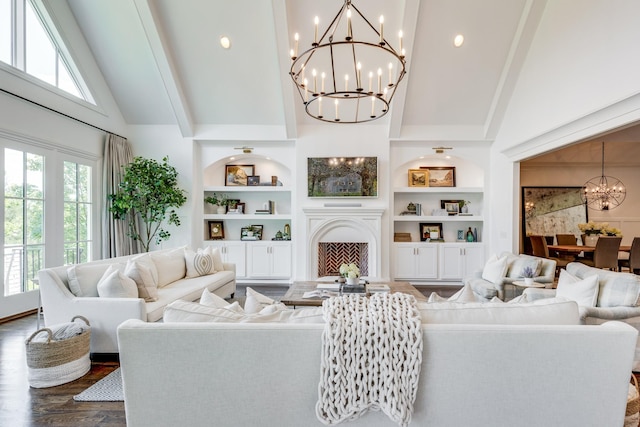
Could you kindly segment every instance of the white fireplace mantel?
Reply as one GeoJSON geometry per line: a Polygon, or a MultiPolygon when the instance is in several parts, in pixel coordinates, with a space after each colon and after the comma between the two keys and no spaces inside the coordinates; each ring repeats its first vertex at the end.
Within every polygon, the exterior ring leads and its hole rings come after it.
{"type": "Polygon", "coordinates": [[[306,278],[317,279],[318,243],[327,241],[340,242],[368,242],[369,277],[381,277],[381,250],[382,218],[385,208],[345,206],[343,207],[306,207],[302,209],[305,215],[306,223],[306,228],[309,244],[306,278]]]}

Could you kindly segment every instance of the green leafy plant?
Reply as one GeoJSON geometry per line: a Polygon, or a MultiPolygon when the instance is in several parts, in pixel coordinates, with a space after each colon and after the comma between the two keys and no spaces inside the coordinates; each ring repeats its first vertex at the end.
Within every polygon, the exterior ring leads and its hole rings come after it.
{"type": "Polygon", "coordinates": [[[124,176],[117,193],[107,196],[111,202],[110,211],[117,220],[129,219],[129,230],[128,235],[134,239],[140,241],[145,251],[149,251],[150,244],[153,240],[157,244],[170,238],[171,233],[162,227],[166,219],[167,224],[180,225],[180,221],[175,209],[183,205],[186,201],[185,191],[179,188],[177,184],[177,170],[168,164],[168,157],[164,157],[161,164],[155,160],[136,157],[130,164],[124,167],[124,176]],[[140,217],[140,222],[132,220],[136,217],[140,217]]]}
{"type": "Polygon", "coordinates": [[[228,195],[226,194],[220,194],[213,193],[213,195],[205,198],[204,200],[205,202],[210,204],[215,205],[222,207],[226,206],[229,204],[228,195]]]}

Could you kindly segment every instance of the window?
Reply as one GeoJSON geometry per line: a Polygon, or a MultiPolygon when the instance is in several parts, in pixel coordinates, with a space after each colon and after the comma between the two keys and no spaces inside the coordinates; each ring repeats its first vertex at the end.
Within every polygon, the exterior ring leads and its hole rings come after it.
{"type": "Polygon", "coordinates": [[[4,292],[5,296],[12,295],[33,290],[37,288],[35,281],[38,272],[44,265],[44,156],[6,148],[4,152],[5,181],[4,186],[4,277],[5,281],[4,292]]]}
{"type": "Polygon", "coordinates": [[[91,226],[92,222],[91,183],[91,168],[85,165],[64,161],[64,264],[74,264],[91,260],[91,226]]]}
{"type": "Polygon", "coordinates": [[[60,36],[48,16],[44,7],[37,7],[35,3],[29,0],[0,0],[0,60],[40,80],[58,88],[76,97],[93,103],[93,99],[72,61],[60,36]]]}

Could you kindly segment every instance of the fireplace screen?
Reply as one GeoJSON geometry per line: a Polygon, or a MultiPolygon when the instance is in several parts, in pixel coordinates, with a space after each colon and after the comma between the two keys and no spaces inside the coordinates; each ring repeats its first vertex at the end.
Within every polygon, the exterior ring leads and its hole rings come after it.
{"type": "Polygon", "coordinates": [[[368,243],[326,242],[319,243],[318,254],[318,277],[331,276],[340,276],[339,269],[342,263],[355,263],[359,268],[362,276],[368,276],[368,266],[369,262],[368,255],[368,243]]]}

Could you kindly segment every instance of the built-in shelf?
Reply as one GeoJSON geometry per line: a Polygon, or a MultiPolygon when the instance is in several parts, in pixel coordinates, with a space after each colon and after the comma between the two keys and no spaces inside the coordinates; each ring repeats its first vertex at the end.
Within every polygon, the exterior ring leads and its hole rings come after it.
{"type": "Polygon", "coordinates": [[[229,192],[289,192],[292,190],[288,187],[284,186],[205,186],[204,189],[205,192],[218,192],[222,193],[229,192]]]}
{"type": "Polygon", "coordinates": [[[484,221],[483,216],[466,216],[457,216],[459,215],[451,216],[428,216],[406,215],[399,216],[394,216],[392,220],[399,222],[464,222],[479,222],[484,221]]]}
{"type": "Polygon", "coordinates": [[[395,193],[447,193],[451,194],[462,193],[484,193],[484,187],[397,187],[393,189],[395,193]]]}
{"type": "Polygon", "coordinates": [[[204,220],[240,220],[244,221],[253,220],[290,220],[292,215],[284,214],[204,214],[204,220]]]}

